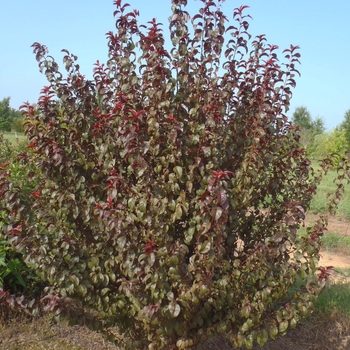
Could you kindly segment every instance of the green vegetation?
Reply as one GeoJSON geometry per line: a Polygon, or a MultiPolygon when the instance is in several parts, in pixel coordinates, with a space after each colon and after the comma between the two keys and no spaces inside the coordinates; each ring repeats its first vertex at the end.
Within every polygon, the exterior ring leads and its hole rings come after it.
{"type": "Polygon", "coordinates": [[[346,278],[350,278],[350,267],[348,268],[344,268],[334,267],[334,270],[338,273],[345,277],[346,278]]]}
{"type": "Polygon", "coordinates": [[[0,234],[0,287],[6,290],[10,289],[12,291],[17,293],[20,291],[19,287],[23,287],[20,289],[26,289],[27,286],[23,278],[23,273],[26,268],[26,266],[21,258],[17,257],[14,253],[8,246],[8,241],[3,239],[0,234]]]}
{"type": "Polygon", "coordinates": [[[346,138],[344,129],[334,129],[334,130],[317,135],[314,139],[312,146],[309,151],[309,156],[314,159],[321,159],[326,156],[337,152],[337,156],[334,157],[334,163],[337,167],[341,161],[341,158],[345,156],[346,153],[349,149],[346,138]]]}
{"type": "Polygon", "coordinates": [[[24,133],[18,132],[3,132],[3,134],[4,138],[8,140],[10,143],[14,144],[24,142],[27,140],[26,135],[25,137],[24,133]]]}
{"type": "MultiPolygon", "coordinates": [[[[313,198],[310,204],[310,212],[316,214],[327,213],[329,199],[328,195],[332,194],[336,190],[337,186],[335,182],[334,182],[337,176],[337,171],[331,168],[323,178],[321,183],[318,185],[316,194],[313,198]]],[[[345,182],[343,197],[342,201],[339,204],[337,211],[337,216],[346,220],[350,220],[350,185],[345,182]]],[[[320,168],[317,162],[313,160],[312,166],[316,169],[314,170],[319,170],[320,168]]]]}
{"type": "Polygon", "coordinates": [[[340,130],[344,130],[345,134],[345,136],[347,144],[347,148],[349,151],[350,147],[350,109],[345,113],[343,122],[340,125],[338,129],[340,130]]]}
{"type": "Polygon", "coordinates": [[[299,132],[300,142],[307,151],[309,155],[310,152],[309,149],[312,148],[315,142],[315,138],[319,135],[324,133],[325,130],[323,118],[319,118],[313,119],[310,113],[306,107],[301,106],[296,108],[293,114],[292,119],[293,124],[299,127],[299,132]]]}
{"type": "Polygon", "coordinates": [[[350,287],[350,282],[346,283],[331,284],[327,285],[323,292],[319,295],[315,304],[315,308],[317,312],[321,314],[330,316],[336,314],[340,317],[346,317],[350,319],[350,297],[349,293],[350,287]]]}
{"type": "Polygon", "coordinates": [[[0,132],[11,132],[12,130],[18,132],[23,132],[23,118],[21,112],[10,107],[10,97],[7,97],[0,101],[0,132]]]}
{"type": "MultiPolygon", "coordinates": [[[[5,229],[10,223],[9,217],[12,214],[6,210],[0,210],[0,288],[8,290],[12,293],[23,294],[27,297],[39,297],[43,289],[44,284],[36,275],[35,271],[29,268],[25,263],[23,257],[24,253],[23,249],[20,251],[15,251],[9,241],[9,237],[4,234],[5,229]]],[[[20,190],[20,194],[21,200],[25,203],[33,191],[35,184],[28,182],[28,173],[36,168],[33,164],[24,166],[17,158],[19,154],[28,152],[27,147],[28,143],[25,138],[11,142],[0,133],[0,163],[5,163],[9,162],[8,169],[11,169],[12,179],[12,184],[20,190]]]]}
{"type": "Polygon", "coordinates": [[[337,233],[330,232],[326,232],[322,238],[322,245],[324,249],[346,255],[350,255],[350,235],[348,236],[342,236],[341,234],[337,233]]]}
{"type": "MultiPolygon", "coordinates": [[[[117,325],[126,336],[126,348],[186,348],[218,335],[224,335],[237,346],[252,347],[254,342],[263,343],[292,327],[307,313],[323,285],[323,278],[317,284],[313,281],[323,228],[322,222],[304,239],[295,235],[295,227],[302,223],[304,207],[308,207],[320,177],[312,177],[308,160],[298,141],[298,135],[283,113],[288,109],[299,56],[298,47],[292,46],[285,50],[286,63],[280,64],[275,53],[277,47],[266,44],[263,35],[250,42],[245,6],[236,9],[235,16],[240,28],[226,27],[234,35],[225,48],[226,18],[214,2],[206,2],[198,15],[193,16],[194,31],[189,29],[183,0],[172,4],[173,18],[170,24],[173,50],[167,53],[161,26],[151,21],[143,33],[138,29],[135,12],[124,13],[128,6],[116,1],[117,33],[108,33],[109,60],[107,66],[96,63],[93,81],[87,81],[80,72],[76,56],[63,49],[68,78],[64,78],[46,47],[36,42],[33,46],[36,57],[50,84],[43,90],[36,106],[25,104],[25,125],[31,150],[17,168],[3,167],[1,197],[6,199],[2,205],[9,221],[4,231],[15,248],[25,247],[24,260],[51,288],[51,295],[47,297],[51,309],[63,312],[70,304],[68,297],[81,301],[85,307],[95,308],[103,322],[117,325]],[[33,187],[30,195],[23,195],[25,188],[12,179],[26,176],[33,187]],[[302,278],[305,288],[289,296],[288,291],[297,278],[302,278]],[[217,68],[223,65],[224,73],[218,77],[217,68]],[[269,208],[269,218],[262,212],[260,208],[269,208]],[[31,164],[38,164],[40,170],[27,168],[31,164]],[[136,45],[141,51],[137,60],[136,45]],[[226,61],[221,64],[222,52],[226,61]]],[[[81,317],[75,310],[68,317],[81,317]]]]}
{"type": "Polygon", "coordinates": [[[299,127],[299,141],[306,151],[309,158],[317,161],[323,158],[336,153],[337,155],[333,157],[334,163],[337,167],[345,155],[346,158],[346,152],[350,150],[350,110],[345,113],[344,120],[342,123],[333,130],[325,131],[324,123],[322,118],[313,119],[310,113],[306,107],[300,106],[294,111],[291,122],[299,127]]]}
{"type": "MultiPolygon", "coordinates": [[[[173,2],[170,27],[173,50],[167,52],[161,26],[152,20],[144,31],[137,24],[137,12],[125,12],[128,6],[115,1],[117,33],[108,33],[109,60],[106,66],[96,62],[93,81],[89,81],[80,73],[76,56],[63,49],[66,79],[44,45],[33,43],[36,58],[49,83],[43,90],[36,106],[28,104],[23,105],[27,138],[22,143],[0,139],[5,146],[0,166],[0,268],[0,297],[2,304],[15,305],[31,313],[47,310],[63,315],[73,322],[89,322],[99,329],[117,325],[124,339],[114,338],[115,343],[127,349],[187,349],[212,337],[225,336],[236,346],[252,348],[254,343],[261,345],[292,328],[313,309],[314,303],[326,284],[327,269],[315,276],[325,224],[321,219],[301,234],[295,234],[304,219],[304,207],[320,213],[325,211],[324,203],[337,207],[342,195],[341,175],[349,179],[349,163],[345,158],[340,174],[330,171],[322,178],[332,160],[326,158],[319,166],[320,174],[313,173],[301,143],[300,131],[289,124],[284,114],[288,107],[299,57],[298,48],[293,45],[285,51],[286,64],[280,64],[275,53],[277,47],[266,44],[264,35],[250,41],[245,6],[236,9],[234,16],[240,27],[227,27],[234,34],[225,49],[224,74],[218,76],[226,29],[226,17],[212,1],[203,2],[203,8],[193,19],[194,31],[189,30],[184,0],[173,2]],[[23,276],[35,273],[48,288],[45,297],[28,302],[3,290],[35,289],[23,276]],[[335,179],[338,185],[328,184],[327,175],[335,179]],[[334,195],[329,199],[319,199],[330,191],[334,195]],[[317,186],[320,192],[313,200],[317,186]]],[[[328,300],[317,299],[320,311],[329,312],[323,305],[343,305],[343,292],[327,286],[328,300]]],[[[303,128],[314,135],[323,132],[323,122],[304,113],[297,120],[308,119],[303,128]]]]}
{"type": "Polygon", "coordinates": [[[0,163],[13,162],[18,163],[16,159],[19,154],[23,153],[27,153],[27,147],[29,144],[27,139],[24,134],[6,133],[0,133],[0,163]]]}

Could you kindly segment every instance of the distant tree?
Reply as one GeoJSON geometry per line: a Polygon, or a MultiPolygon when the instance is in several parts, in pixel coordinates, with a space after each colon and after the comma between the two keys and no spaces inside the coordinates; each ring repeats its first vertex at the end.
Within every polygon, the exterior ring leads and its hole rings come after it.
{"type": "Polygon", "coordinates": [[[325,129],[323,118],[319,117],[313,120],[310,113],[306,107],[302,106],[297,107],[292,117],[292,123],[299,126],[300,130],[299,132],[300,136],[300,143],[307,149],[312,145],[316,136],[324,133],[325,129]]]}
{"type": "Polygon", "coordinates": [[[344,157],[345,152],[347,149],[347,145],[345,133],[345,129],[336,128],[332,131],[323,133],[315,136],[313,144],[312,150],[310,150],[310,154],[311,158],[320,159],[327,156],[336,153],[340,156],[333,157],[336,166],[338,166],[341,158],[344,157]]]}
{"type": "Polygon", "coordinates": [[[312,118],[310,113],[306,107],[302,106],[298,107],[297,107],[292,117],[292,123],[295,125],[297,125],[302,129],[310,130],[312,127],[312,118]]]}
{"type": "Polygon", "coordinates": [[[300,139],[299,140],[300,144],[306,149],[310,148],[309,147],[312,143],[314,138],[312,133],[310,129],[306,129],[302,128],[299,132],[300,139]]]}
{"type": "Polygon", "coordinates": [[[0,101],[0,131],[11,131],[12,120],[11,115],[11,110],[9,102],[10,102],[10,97],[7,97],[0,101]]]}
{"type": "Polygon", "coordinates": [[[23,132],[23,121],[22,114],[20,111],[10,107],[10,97],[7,97],[0,101],[0,131],[5,131],[9,132],[13,129],[18,132],[23,132]]]}
{"type": "Polygon", "coordinates": [[[312,125],[311,128],[314,135],[316,135],[321,134],[325,132],[325,128],[323,119],[320,117],[319,117],[312,121],[312,125]]]}
{"type": "Polygon", "coordinates": [[[13,120],[11,129],[16,132],[24,132],[24,126],[23,128],[24,119],[22,116],[20,111],[14,110],[15,116],[13,116],[13,120]]]}
{"type": "Polygon", "coordinates": [[[343,122],[340,125],[340,129],[344,130],[346,142],[347,144],[347,148],[350,149],[350,109],[347,111],[346,111],[343,122]]]}

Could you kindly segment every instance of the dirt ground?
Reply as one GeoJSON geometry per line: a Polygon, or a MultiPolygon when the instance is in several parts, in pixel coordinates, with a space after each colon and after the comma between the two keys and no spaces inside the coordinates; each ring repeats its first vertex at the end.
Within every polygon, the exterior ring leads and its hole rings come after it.
{"type": "MultiPolygon", "coordinates": [[[[0,326],[0,350],[49,350],[53,349],[62,350],[90,350],[113,350],[120,349],[108,342],[98,333],[92,331],[85,327],[77,326],[70,327],[63,323],[52,323],[47,317],[28,322],[16,320],[11,324],[4,327],[0,326]]],[[[284,336],[274,341],[270,341],[262,348],[255,346],[254,350],[262,349],[267,350],[350,350],[350,319],[342,319],[330,317],[324,318],[315,316],[311,317],[295,329],[291,330],[284,336]]],[[[350,268],[350,256],[336,254],[329,251],[323,251],[319,266],[331,266],[341,268],[350,268]]],[[[350,236],[350,222],[341,221],[332,216],[329,220],[328,230],[335,233],[350,236]]],[[[207,344],[203,350],[230,350],[228,345],[219,345],[220,341],[207,344]]],[[[349,283],[350,279],[346,278],[338,273],[333,273],[331,283],[349,283]]],[[[315,220],[318,216],[308,216],[308,221],[315,220]]],[[[349,291],[349,304],[350,302],[350,289],[349,291]]]]}
{"type": "MultiPolygon", "coordinates": [[[[319,262],[319,266],[332,266],[336,268],[346,269],[350,269],[350,255],[338,254],[333,251],[321,250],[321,258],[319,262]]],[[[339,220],[337,217],[331,216],[328,219],[328,231],[334,233],[344,236],[350,236],[350,222],[343,220],[339,220]]],[[[343,282],[350,281],[350,278],[345,278],[337,272],[334,272],[331,277],[332,282],[343,282]]],[[[307,222],[313,221],[317,219],[317,215],[308,215],[307,222]]]]}
{"type": "MultiPolygon", "coordinates": [[[[350,236],[350,222],[345,220],[345,218],[338,217],[334,216],[329,216],[328,219],[328,225],[327,227],[329,232],[331,232],[339,234],[343,236],[350,236]]],[[[305,221],[307,225],[307,223],[316,221],[318,219],[318,215],[308,214],[305,221]]]]}

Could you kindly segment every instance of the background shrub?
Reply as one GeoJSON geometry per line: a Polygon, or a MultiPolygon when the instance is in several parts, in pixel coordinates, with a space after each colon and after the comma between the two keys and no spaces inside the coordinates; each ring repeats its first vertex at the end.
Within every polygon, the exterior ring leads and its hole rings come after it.
{"type": "MultiPolygon", "coordinates": [[[[11,246],[10,237],[4,234],[3,227],[9,225],[14,219],[11,215],[16,213],[8,210],[2,210],[0,213],[1,220],[0,221],[0,288],[7,290],[12,293],[22,294],[28,297],[39,297],[44,287],[44,282],[37,277],[35,272],[26,266],[23,259],[24,250],[14,251],[11,246]]],[[[11,186],[15,187],[18,196],[16,200],[21,202],[22,209],[26,215],[30,215],[30,208],[33,203],[29,198],[37,184],[37,181],[28,181],[28,174],[33,175],[32,172],[36,171],[32,164],[25,164],[19,161],[27,151],[28,140],[21,140],[10,142],[0,133],[0,163],[9,170],[11,186]]]]}

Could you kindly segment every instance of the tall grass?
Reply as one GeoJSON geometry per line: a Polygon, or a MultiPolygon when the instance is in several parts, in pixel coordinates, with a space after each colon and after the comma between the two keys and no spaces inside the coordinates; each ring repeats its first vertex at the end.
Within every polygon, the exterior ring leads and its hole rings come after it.
{"type": "Polygon", "coordinates": [[[332,284],[326,286],[322,293],[318,297],[315,303],[315,308],[318,313],[331,315],[335,313],[341,315],[343,315],[350,318],[350,282],[346,283],[332,284]]]}
{"type": "Polygon", "coordinates": [[[3,132],[4,138],[8,140],[12,143],[14,143],[24,141],[26,140],[26,135],[25,137],[24,133],[12,132],[3,132]]]}
{"type": "Polygon", "coordinates": [[[335,253],[337,253],[350,256],[350,236],[344,236],[337,233],[330,232],[326,232],[322,238],[322,245],[324,249],[332,251],[335,253]]]}
{"type": "MultiPolygon", "coordinates": [[[[321,214],[326,213],[328,208],[329,198],[327,198],[327,194],[331,194],[335,192],[336,188],[336,183],[335,185],[334,180],[337,176],[336,170],[329,170],[327,174],[324,177],[321,183],[317,188],[317,192],[310,205],[310,212],[314,214],[321,214]]],[[[350,220],[350,184],[345,184],[345,191],[343,200],[340,203],[337,212],[339,217],[350,220]]],[[[319,169],[318,164],[314,162],[313,165],[314,169],[319,169]]]]}
{"type": "MultiPolygon", "coordinates": [[[[329,317],[333,317],[345,319],[350,323],[350,269],[345,269],[335,268],[335,271],[342,276],[346,283],[331,283],[327,284],[323,292],[319,295],[315,304],[315,312],[321,319],[329,317]]],[[[318,187],[316,194],[311,203],[309,212],[316,214],[327,214],[329,199],[326,195],[335,193],[336,187],[334,180],[337,176],[336,170],[329,170],[318,187]]],[[[327,231],[322,238],[322,245],[324,249],[336,253],[350,256],[350,231],[348,235],[333,232],[327,231]]],[[[350,221],[350,184],[345,184],[345,189],[344,196],[338,207],[336,216],[338,220],[350,221]]],[[[301,228],[298,234],[302,235],[306,235],[306,228],[301,228]]],[[[316,171],[320,168],[316,161],[312,165],[316,171]]]]}

